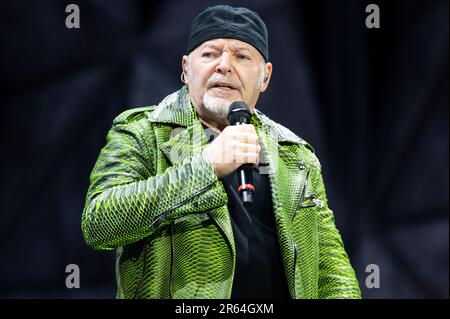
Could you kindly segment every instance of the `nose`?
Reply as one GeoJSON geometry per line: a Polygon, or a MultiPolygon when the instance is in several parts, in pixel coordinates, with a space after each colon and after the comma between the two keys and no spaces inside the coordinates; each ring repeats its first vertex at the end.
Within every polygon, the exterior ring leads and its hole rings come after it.
{"type": "Polygon", "coordinates": [[[231,55],[227,52],[223,52],[221,56],[215,69],[216,72],[223,74],[225,74],[231,71],[230,56],[231,55]]]}

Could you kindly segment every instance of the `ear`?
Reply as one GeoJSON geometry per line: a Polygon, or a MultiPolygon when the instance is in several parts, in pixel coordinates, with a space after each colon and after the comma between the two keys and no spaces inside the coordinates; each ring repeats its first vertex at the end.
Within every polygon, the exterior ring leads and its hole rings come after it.
{"type": "Polygon", "coordinates": [[[269,61],[265,66],[265,74],[263,83],[260,89],[261,94],[262,93],[265,92],[268,87],[270,80],[273,68],[272,64],[269,61]]]}
{"type": "Polygon", "coordinates": [[[184,75],[184,76],[186,83],[188,83],[188,79],[187,64],[187,56],[185,55],[183,55],[182,60],[182,72],[184,75]]]}

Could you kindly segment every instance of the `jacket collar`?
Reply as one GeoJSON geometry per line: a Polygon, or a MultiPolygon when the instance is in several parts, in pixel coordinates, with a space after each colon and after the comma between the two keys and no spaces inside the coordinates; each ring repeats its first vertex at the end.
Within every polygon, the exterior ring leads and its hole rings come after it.
{"type": "MultiPolygon", "coordinates": [[[[182,126],[187,128],[193,125],[198,119],[197,113],[191,103],[188,90],[185,84],[180,90],[173,93],[168,96],[162,101],[159,104],[151,114],[149,118],[150,120],[155,122],[173,124],[178,126],[182,126]]],[[[310,147],[310,145],[286,128],[268,118],[268,117],[258,110],[255,110],[254,116],[252,118],[252,122],[256,127],[260,127],[279,143],[285,143],[306,144],[310,147]]]]}

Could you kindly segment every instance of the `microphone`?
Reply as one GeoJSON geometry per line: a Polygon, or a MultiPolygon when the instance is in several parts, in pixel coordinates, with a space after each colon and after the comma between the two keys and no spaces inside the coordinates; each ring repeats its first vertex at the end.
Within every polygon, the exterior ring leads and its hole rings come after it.
{"type": "MultiPolygon", "coordinates": [[[[253,204],[253,197],[255,189],[253,182],[253,164],[244,164],[237,170],[238,178],[238,186],[237,190],[241,197],[244,206],[253,204]]],[[[249,108],[245,102],[241,101],[235,101],[229,106],[228,117],[227,117],[230,125],[250,124],[252,115],[249,108]]]]}

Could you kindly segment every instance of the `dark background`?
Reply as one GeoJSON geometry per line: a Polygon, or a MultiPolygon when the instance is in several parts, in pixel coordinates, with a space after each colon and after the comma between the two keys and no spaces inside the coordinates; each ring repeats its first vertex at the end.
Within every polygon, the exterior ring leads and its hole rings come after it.
{"type": "MultiPolygon", "coordinates": [[[[270,59],[274,66],[270,88],[261,98],[259,108],[275,120],[288,127],[313,145],[321,161],[330,204],[361,285],[364,298],[449,298],[448,263],[448,115],[449,55],[448,1],[357,1],[283,1],[257,0],[251,1],[225,1],[221,3],[246,6],[258,12],[269,28],[270,59]],[[370,3],[378,4],[381,12],[381,29],[365,28],[365,7],[370,3]],[[365,285],[367,264],[378,264],[381,274],[380,289],[368,289],[365,285]]],[[[0,274],[0,297],[31,298],[51,297],[72,298],[111,298],[115,296],[114,253],[92,251],[83,241],[80,229],[80,220],[90,173],[114,117],[127,108],[154,104],[180,87],[181,57],[186,48],[188,31],[193,18],[206,7],[221,2],[209,1],[135,1],[123,0],[33,1],[2,1],[0,11],[1,155],[0,274]],[[68,290],[65,285],[66,264],[78,264],[81,271],[81,288],[68,290]],[[81,29],[67,29],[65,6],[70,3],[79,5],[81,13],[81,29]]]]}

